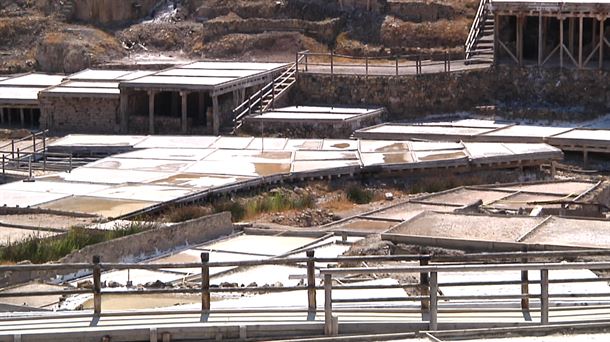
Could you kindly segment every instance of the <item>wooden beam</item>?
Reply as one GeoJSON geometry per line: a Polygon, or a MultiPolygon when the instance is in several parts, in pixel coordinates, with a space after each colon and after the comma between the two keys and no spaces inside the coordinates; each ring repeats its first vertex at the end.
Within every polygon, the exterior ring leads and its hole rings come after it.
{"type": "Polygon", "coordinates": [[[20,116],[20,122],[21,128],[24,128],[25,126],[25,115],[24,108],[20,108],[19,110],[20,116]]]}
{"type": "Polygon", "coordinates": [[[543,269],[540,274],[541,282],[541,324],[545,325],[549,323],[549,270],[543,269]]]}
{"type": "Polygon", "coordinates": [[[568,49],[572,55],[573,53],[574,55],[574,36],[575,26],[574,22],[575,18],[574,17],[570,17],[569,19],[568,36],[568,49]]]}
{"type": "Polygon", "coordinates": [[[5,114],[6,108],[0,108],[0,124],[4,124],[5,120],[5,114]]]}

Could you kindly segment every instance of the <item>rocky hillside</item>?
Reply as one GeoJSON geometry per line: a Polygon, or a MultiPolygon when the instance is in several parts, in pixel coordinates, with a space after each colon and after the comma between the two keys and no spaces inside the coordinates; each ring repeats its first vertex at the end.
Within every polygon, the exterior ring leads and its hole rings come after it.
{"type": "Polygon", "coordinates": [[[136,3],[118,0],[0,0],[0,73],[10,73],[38,70],[52,72],[69,72],[114,60],[136,56],[170,55],[185,58],[206,58],[260,60],[292,60],[298,50],[323,52],[331,49],[343,54],[363,55],[386,55],[400,53],[448,51],[460,55],[478,0],[373,0],[372,8],[366,9],[366,1],[343,1],[348,4],[342,8],[336,0],[143,0],[136,3]]]}

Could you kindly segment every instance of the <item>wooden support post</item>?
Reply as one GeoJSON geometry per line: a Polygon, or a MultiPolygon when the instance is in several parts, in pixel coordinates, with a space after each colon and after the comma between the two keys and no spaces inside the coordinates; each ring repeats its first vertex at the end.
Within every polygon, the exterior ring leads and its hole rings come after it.
{"type": "Polygon", "coordinates": [[[599,27],[599,69],[602,70],[603,68],[603,54],[605,46],[604,38],[605,32],[604,27],[606,18],[604,17],[600,18],[599,27]]]}
{"type": "Polygon", "coordinates": [[[438,330],[438,276],[437,272],[430,272],[430,309],[429,328],[432,332],[438,330]]]}
{"type": "Polygon", "coordinates": [[[34,109],[31,108],[29,109],[28,110],[30,122],[30,126],[32,129],[35,128],[34,117],[34,109]]]}
{"type": "Polygon", "coordinates": [[[102,300],[101,293],[101,268],[100,263],[101,259],[100,256],[93,256],[92,260],[93,264],[93,284],[94,306],[94,315],[101,315],[102,300]]]}
{"type": "Polygon", "coordinates": [[[493,42],[494,50],[493,48],[494,65],[498,65],[499,63],[499,41],[500,37],[499,35],[499,31],[501,16],[496,13],[494,15],[494,33],[493,42]]]}
{"type": "Polygon", "coordinates": [[[541,324],[545,325],[549,323],[549,277],[548,270],[542,269],[540,274],[541,284],[541,324]]]}
{"type": "Polygon", "coordinates": [[[24,128],[25,126],[25,115],[24,108],[20,108],[20,122],[21,128],[24,128]]]}
{"type": "Polygon", "coordinates": [[[295,76],[298,80],[299,72],[299,60],[300,54],[297,50],[296,54],[295,67],[295,76]]]}
{"type": "Polygon", "coordinates": [[[324,274],[324,281],[325,301],[324,305],[325,319],[325,334],[329,336],[334,336],[335,332],[333,328],[333,324],[332,301],[332,274],[324,274]]]}
{"type": "Polygon", "coordinates": [[[188,93],[186,92],[180,92],[181,102],[181,130],[182,134],[186,134],[188,131],[188,93]]]}
{"type": "Polygon", "coordinates": [[[215,135],[219,135],[220,131],[220,114],[219,109],[218,96],[213,96],[212,99],[212,107],[213,134],[215,135]]]}
{"type": "Polygon", "coordinates": [[[396,72],[396,76],[399,76],[399,56],[396,56],[395,64],[396,72]]]}
{"type": "Polygon", "coordinates": [[[333,50],[331,50],[330,55],[330,62],[331,74],[331,78],[333,77],[334,73],[334,54],[333,50]]]}
{"type": "Polygon", "coordinates": [[[127,134],[129,130],[129,126],[128,105],[128,95],[126,92],[126,90],[122,90],[120,94],[120,132],[123,134],[127,134]]]}
{"type": "Polygon", "coordinates": [[[538,36],[538,66],[541,67],[544,59],[544,55],[543,38],[544,40],[543,33],[543,21],[542,12],[540,12],[539,15],[538,36]]]}
{"type": "Polygon", "coordinates": [[[524,48],[523,39],[523,30],[524,18],[522,14],[517,15],[517,47],[516,45],[517,51],[517,57],[519,66],[523,66],[523,46],[524,48]]]}
{"type": "Polygon", "coordinates": [[[8,125],[11,126],[12,126],[12,110],[7,108],[7,117],[8,125]]]}
{"type": "Polygon", "coordinates": [[[580,15],[579,20],[579,33],[578,54],[578,64],[580,69],[584,68],[583,61],[583,45],[584,17],[580,15]]]}
{"type": "Polygon", "coordinates": [[[574,55],[574,36],[575,26],[574,22],[575,20],[574,16],[569,18],[568,37],[568,49],[570,53],[570,54],[574,55]]]}
{"type": "Polygon", "coordinates": [[[6,108],[0,108],[0,124],[4,124],[5,120],[5,112],[6,108]]]}
{"type": "Polygon", "coordinates": [[[307,276],[308,298],[308,308],[309,312],[315,314],[317,309],[316,295],[315,272],[315,258],[314,260],[315,253],[314,249],[306,252],[306,255],[308,259],[307,264],[307,276]]]}
{"type": "Polygon", "coordinates": [[[211,307],[210,288],[210,275],[208,261],[209,263],[209,253],[201,253],[201,260],[202,264],[201,275],[201,280],[202,312],[209,312],[211,307]]]}
{"type": "MultiPolygon", "coordinates": [[[[525,271],[521,271],[521,294],[525,296],[529,296],[529,273],[526,269],[525,271]]],[[[522,297],[521,302],[521,306],[522,310],[529,310],[530,307],[529,302],[529,297],[522,297]]],[[[527,262],[527,259],[525,259],[525,262],[527,262]]]]}
{"type": "Polygon", "coordinates": [[[585,149],[583,151],[583,167],[587,168],[588,166],[588,151],[589,150],[585,149]]]}
{"type": "Polygon", "coordinates": [[[155,134],[155,98],[156,94],[153,90],[148,92],[149,100],[149,131],[150,135],[155,134]]]}
{"type": "Polygon", "coordinates": [[[559,51],[560,55],[560,66],[561,70],[563,68],[564,52],[565,45],[564,44],[564,21],[565,21],[564,17],[560,17],[559,22],[560,20],[560,47],[559,51]]]}
{"type": "Polygon", "coordinates": [[[365,56],[365,76],[368,77],[369,71],[369,60],[368,56],[369,55],[365,56]]]}
{"type": "MultiPolygon", "coordinates": [[[[422,297],[426,297],[430,295],[430,283],[429,274],[426,272],[422,272],[420,275],[420,294],[422,297]]],[[[429,312],[430,308],[430,301],[427,299],[421,299],[421,306],[422,312],[429,312]]],[[[427,266],[429,263],[429,259],[423,257],[420,261],[420,266],[427,266]]]]}

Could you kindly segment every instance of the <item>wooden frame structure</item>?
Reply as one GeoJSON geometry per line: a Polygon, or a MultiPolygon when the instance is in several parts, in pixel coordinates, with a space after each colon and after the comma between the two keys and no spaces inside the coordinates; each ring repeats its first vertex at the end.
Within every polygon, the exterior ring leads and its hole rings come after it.
{"type": "Polygon", "coordinates": [[[580,69],[592,67],[591,62],[596,61],[595,68],[603,69],[606,61],[610,59],[605,52],[606,48],[610,48],[610,41],[606,36],[607,19],[610,12],[610,1],[606,0],[586,1],[569,0],[559,1],[537,0],[530,1],[526,0],[491,0],[491,7],[495,22],[494,33],[494,63],[499,64],[507,62],[512,62],[520,66],[535,64],[540,67],[545,66],[574,67],[580,69]]]}

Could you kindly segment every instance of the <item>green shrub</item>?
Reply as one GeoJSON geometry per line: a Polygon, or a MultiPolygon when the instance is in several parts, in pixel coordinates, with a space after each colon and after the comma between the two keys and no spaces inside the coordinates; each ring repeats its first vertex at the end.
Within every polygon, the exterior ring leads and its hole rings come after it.
{"type": "Polygon", "coordinates": [[[374,197],[374,191],[364,189],[359,186],[353,186],[348,187],[347,192],[346,191],[348,200],[354,203],[359,204],[367,204],[372,201],[374,197]]]}

